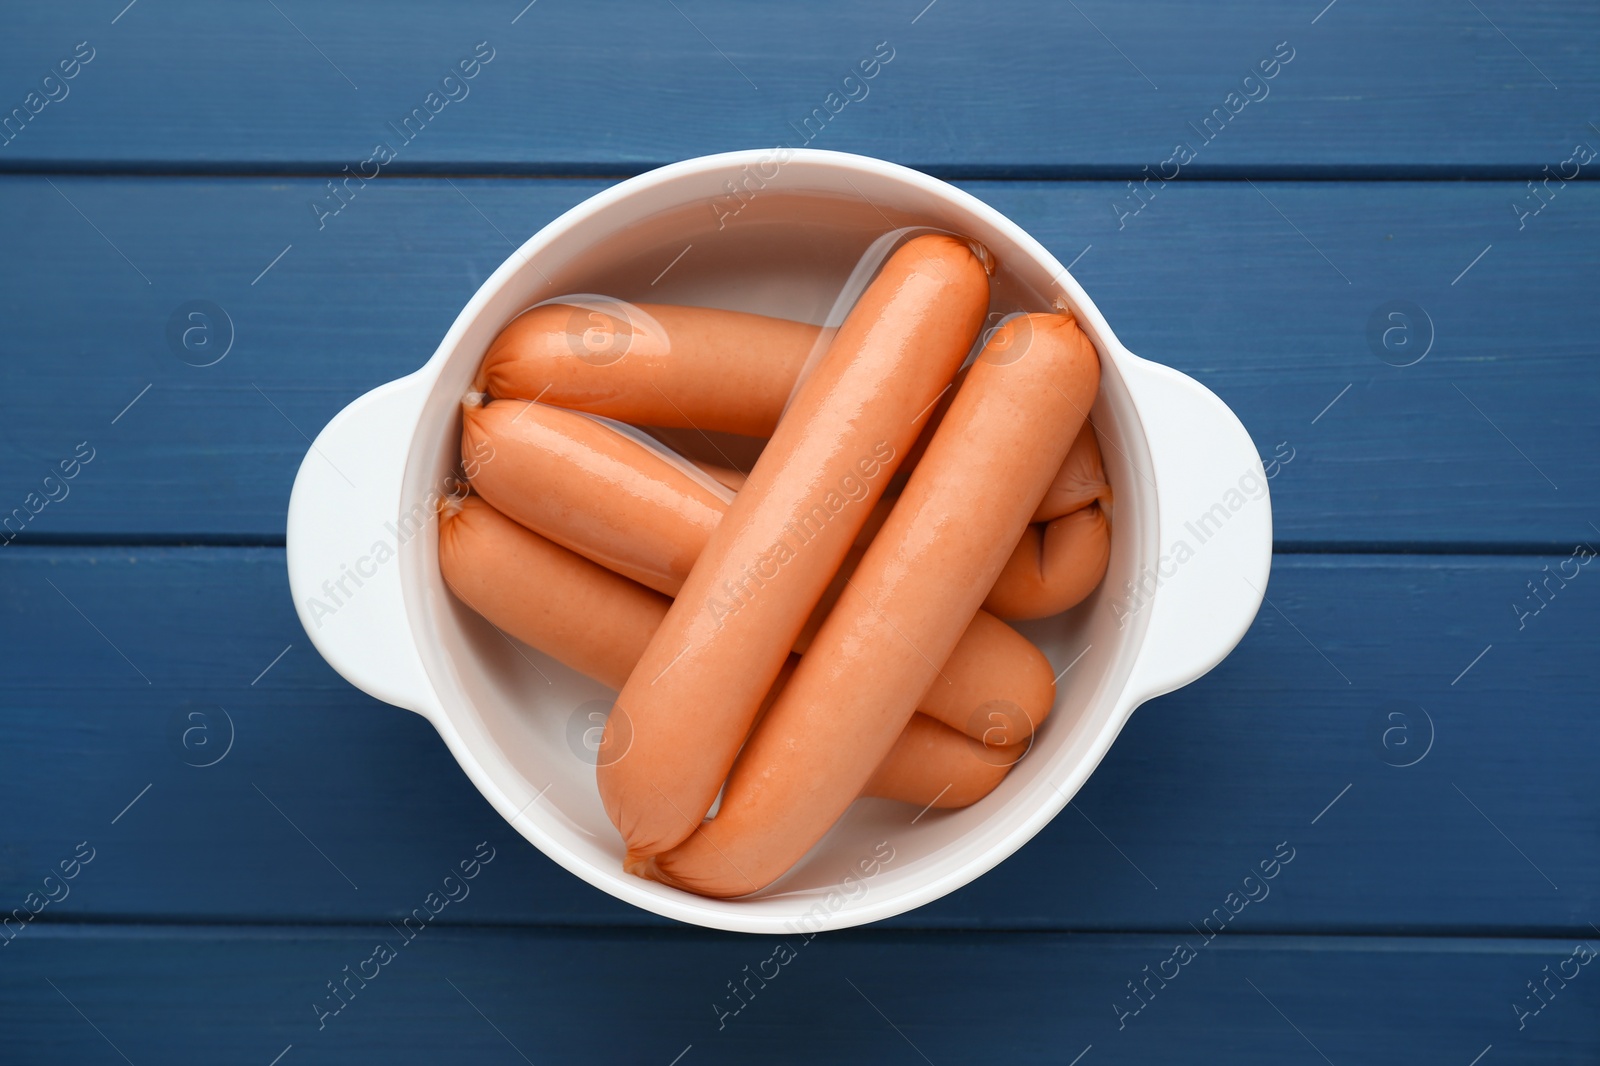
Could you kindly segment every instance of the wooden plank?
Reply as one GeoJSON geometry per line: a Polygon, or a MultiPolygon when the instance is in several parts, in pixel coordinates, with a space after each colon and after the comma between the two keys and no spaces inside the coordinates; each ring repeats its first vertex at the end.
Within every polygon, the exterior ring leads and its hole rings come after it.
{"type": "MultiPolygon", "coordinates": [[[[1600,309],[1589,295],[1600,261],[1600,191],[1587,183],[1565,189],[1521,229],[1508,204],[1522,187],[1499,183],[1173,183],[1120,229],[1111,203],[1126,190],[1111,183],[973,183],[969,187],[1041,238],[1078,276],[1132,350],[1196,375],[1238,411],[1265,457],[1294,455],[1272,483],[1280,547],[1565,547],[1597,535],[1584,502],[1600,493],[1600,377],[1593,370],[1600,309]],[[1422,362],[1398,368],[1377,355],[1368,328],[1395,299],[1417,304],[1416,344],[1434,340],[1422,362]]],[[[0,180],[0,224],[11,250],[0,269],[0,462],[1,514],[23,505],[57,464],[85,440],[97,455],[62,499],[28,522],[24,537],[263,541],[280,536],[289,487],[310,436],[355,395],[421,365],[467,299],[511,248],[558,213],[604,186],[591,181],[385,181],[369,187],[321,232],[308,205],[320,182],[240,179],[20,179],[0,180]],[[211,350],[174,355],[168,327],[193,300],[211,300],[226,312],[234,341],[225,359],[201,368],[211,350]]]]}
{"type": "MultiPolygon", "coordinates": [[[[713,1063],[794,1062],[1151,1063],[1181,1061],[1272,1063],[1576,1062],[1600,1056],[1600,988],[1591,963],[1597,940],[1427,940],[1382,938],[1188,937],[1189,954],[1173,962],[1180,937],[865,933],[782,938],[643,932],[420,929],[408,942],[391,927],[129,927],[116,925],[46,928],[10,947],[0,977],[0,1030],[13,1061],[249,1062],[436,1061],[713,1063]],[[1570,979],[1551,978],[1542,1008],[1527,985],[1562,970],[1570,979]],[[1148,990],[1135,999],[1129,985],[1146,979],[1148,990]]],[[[479,881],[502,874],[491,864],[479,881]]]]}
{"type": "MultiPolygon", "coordinates": [[[[1592,712],[1600,583],[1585,568],[1522,623],[1510,608],[1553,557],[1280,556],[1263,612],[1235,654],[1199,683],[1140,709],[1071,808],[1014,857],[964,890],[896,921],[902,927],[1180,931],[1202,922],[1284,841],[1297,856],[1240,922],[1245,931],[1576,933],[1587,929],[1600,899],[1599,805],[1589,772],[1600,729],[1592,712]]],[[[0,703],[9,728],[0,763],[0,806],[8,812],[0,902],[14,908],[85,839],[98,855],[45,917],[303,921],[398,920],[465,849],[487,840],[502,856],[459,920],[501,923],[662,924],[589,888],[525,844],[476,793],[425,720],[356,694],[308,647],[287,598],[281,550],[13,548],[0,552],[0,703]]]]}
{"type": "Polygon", "coordinates": [[[1014,2],[1005,5],[824,3],[755,10],[728,0],[570,5],[478,1],[441,7],[418,1],[320,6],[301,1],[233,8],[190,1],[136,6],[51,4],[8,13],[0,50],[7,113],[41,88],[57,95],[0,147],[0,169],[335,171],[369,158],[377,140],[395,144],[391,172],[623,173],[732,146],[801,145],[860,152],[961,176],[1132,176],[1169,158],[1180,141],[1197,149],[1186,173],[1454,173],[1479,167],[1521,180],[1565,159],[1575,139],[1595,143],[1582,102],[1600,90],[1600,73],[1589,59],[1600,36],[1596,11],[1551,0],[1527,4],[1283,5],[1257,0],[1206,5],[1014,2]],[[85,40],[94,58],[64,85],[40,83],[85,40]],[[442,81],[481,41],[493,59],[463,84],[442,81]],[[437,109],[408,141],[391,130],[432,94],[437,109]],[[845,81],[876,56],[893,56],[869,81],[845,81]],[[1268,81],[1244,81],[1276,56],[1292,57],[1268,81]],[[1217,112],[1210,142],[1202,123],[1217,112]]]}

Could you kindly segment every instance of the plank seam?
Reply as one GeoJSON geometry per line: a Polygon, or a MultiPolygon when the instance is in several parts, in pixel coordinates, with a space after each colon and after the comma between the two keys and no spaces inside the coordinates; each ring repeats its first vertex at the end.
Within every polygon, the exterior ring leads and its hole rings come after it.
{"type": "MultiPolygon", "coordinates": [[[[1538,177],[1545,161],[1534,160],[1503,164],[1445,165],[1343,165],[1295,164],[1185,169],[1183,182],[1240,183],[1251,180],[1308,183],[1339,182],[1387,183],[1455,181],[1464,183],[1519,182],[1538,177]]],[[[348,176],[332,165],[301,162],[272,165],[257,163],[184,165],[171,161],[96,163],[46,159],[34,161],[25,159],[0,161],[0,176],[284,179],[328,180],[348,176]]],[[[513,165],[478,163],[413,164],[408,167],[392,165],[368,182],[426,179],[581,181],[620,181],[678,161],[665,159],[627,169],[610,171],[595,163],[513,165]]],[[[946,181],[1029,182],[1121,182],[1142,180],[1148,175],[1132,164],[1052,166],[1017,165],[950,166],[914,161],[896,161],[946,181]]],[[[1577,184],[1600,180],[1600,174],[1585,171],[1566,181],[1577,184]]]]}

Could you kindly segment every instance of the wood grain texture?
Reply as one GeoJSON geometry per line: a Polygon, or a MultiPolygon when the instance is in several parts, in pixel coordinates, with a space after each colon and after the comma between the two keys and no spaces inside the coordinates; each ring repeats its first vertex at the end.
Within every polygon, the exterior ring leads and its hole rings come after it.
{"type": "Polygon", "coordinates": [[[1543,1010],[1529,987],[1600,935],[1600,806],[1593,789],[1598,578],[1548,579],[1577,542],[1598,543],[1600,204],[1592,181],[1530,186],[1600,139],[1600,10],[1559,2],[1074,2],[741,5],[730,0],[207,4],[197,0],[19,5],[0,16],[0,799],[0,915],[35,906],[81,841],[95,852],[30,924],[0,928],[0,1062],[753,1062],[1567,1063],[1600,1059],[1600,975],[1542,985],[1543,1010]],[[291,610],[280,547],[289,485],[311,437],[350,399],[423,363],[469,297],[518,242],[613,179],[695,154],[785,144],[867,153],[956,179],[1037,236],[1080,280],[1131,350],[1193,374],[1233,406],[1270,462],[1277,549],[1270,596],[1241,648],[1202,681],[1140,709],[1074,803],[1017,855],[962,891],[878,928],[816,938],[734,1016],[729,986],[773,956],[777,941],[675,927],[589,888],[528,846],[479,796],[426,720],[362,696],[320,660],[291,610]],[[179,308],[202,299],[224,309],[232,347],[215,366],[187,366],[167,336],[179,308]],[[470,892],[407,946],[394,928],[481,841],[497,850],[470,892]],[[400,955],[320,1030],[315,1004],[382,939],[400,955]],[[310,202],[383,140],[396,154],[320,229],[310,202]],[[1197,930],[1282,843],[1295,856],[1209,945],[1197,930]],[[1402,300],[1429,354],[1414,366],[1376,341],[1402,300]],[[1158,970],[1181,941],[1198,952],[1135,1016],[1129,983],[1158,970]],[[480,41],[494,55],[447,105],[427,98],[480,41]],[[1180,141],[1192,149],[1176,181],[1128,185],[1171,160],[1180,141]],[[94,54],[65,85],[41,80],[88,47],[94,54]],[[1293,50],[1269,82],[1244,84],[1256,63],[1293,50]]]}
{"type": "MultiPolygon", "coordinates": [[[[1119,1063],[1468,1063],[1492,1046],[1484,1062],[1576,1063],[1600,1056],[1600,980],[1572,952],[1600,950],[1595,939],[1473,941],[1219,936],[1207,944],[1190,932],[1193,955],[1135,998],[1128,987],[1169,962],[1181,937],[862,933],[786,939],[677,931],[421,930],[410,942],[380,923],[369,928],[64,927],[13,944],[0,970],[0,1021],[9,1061],[136,1062],[388,1062],[748,1063],[752,1062],[1119,1063]],[[1525,985],[1564,961],[1575,976],[1519,1027],[1513,1003],[1538,1006],[1525,985]],[[352,977],[382,942],[393,959],[364,966],[365,986],[352,977]],[[342,1007],[328,987],[348,978],[342,1007]],[[749,980],[737,1000],[728,986],[749,980]]],[[[480,883],[503,874],[485,866],[480,883]]]]}
{"type": "MultiPolygon", "coordinates": [[[[1520,629],[1510,605],[1554,558],[1299,556],[1278,559],[1266,605],[1241,646],[1207,678],[1139,710],[1073,805],[1018,854],[964,890],[891,923],[904,927],[1178,931],[1200,922],[1285,840],[1298,857],[1239,921],[1249,931],[1575,934],[1586,929],[1600,900],[1600,812],[1590,767],[1600,728],[1589,711],[1598,674],[1591,643],[1600,614],[1600,580],[1587,567],[1520,629]]],[[[0,551],[0,634],[9,652],[0,668],[0,701],[8,733],[0,805],[11,814],[0,870],[0,904],[17,906],[79,841],[88,840],[99,855],[41,920],[104,918],[299,921],[397,920],[476,842],[488,840],[502,856],[459,921],[546,924],[667,924],[585,886],[527,845],[479,796],[425,720],[362,696],[337,677],[305,642],[289,601],[279,549],[10,549],[0,551]]]]}
{"type": "Polygon", "coordinates": [[[803,143],[811,117],[810,146],[871,154],[957,176],[1131,176],[1168,158],[1179,141],[1195,142],[1194,173],[1450,175],[1480,168],[1521,179],[1563,159],[1575,139],[1590,139],[1584,103],[1600,86],[1590,55],[1600,37],[1595,10],[1557,2],[1476,5],[1441,0],[1384,6],[1232,0],[1200,9],[1174,0],[1153,3],[857,4],[841,1],[758,9],[725,0],[643,5],[614,0],[580,5],[479,0],[469,4],[292,2],[224,8],[193,1],[138,5],[112,21],[121,5],[53,4],[8,11],[0,53],[9,110],[84,39],[96,58],[0,152],[0,169],[333,171],[362,160],[482,40],[496,57],[400,151],[392,172],[626,173],[709,151],[803,143]],[[1242,84],[1281,44],[1293,59],[1261,88],[1242,84]],[[1190,128],[1224,106],[1243,107],[1208,145],[1190,128]],[[894,58],[865,84],[844,82],[883,42],[894,58]],[[1254,92],[1259,103],[1227,105],[1229,92],[1254,92]]]}
{"type": "MultiPolygon", "coordinates": [[[[1294,456],[1273,481],[1275,532],[1280,548],[1566,548],[1597,535],[1591,502],[1600,492],[1600,376],[1594,373],[1600,307],[1589,297],[1600,260],[1600,188],[1569,186],[1521,230],[1509,204],[1521,187],[1502,183],[1173,183],[1118,230],[1113,184],[1006,182],[966,186],[1038,236],[1075,273],[1131,350],[1194,375],[1234,407],[1265,457],[1294,456]],[[1374,354],[1368,324],[1392,300],[1417,304],[1416,343],[1432,335],[1426,358],[1400,369],[1374,354]]],[[[320,183],[250,179],[21,179],[0,179],[0,224],[11,250],[0,270],[0,513],[16,508],[80,441],[98,450],[64,501],[47,507],[23,529],[26,538],[270,540],[281,536],[288,490],[311,435],[361,392],[420,366],[478,286],[524,237],[604,185],[579,181],[385,181],[370,185],[321,231],[307,205],[320,183]],[[230,317],[233,347],[216,366],[194,367],[176,357],[166,331],[175,312],[191,300],[214,300],[230,317]]]]}

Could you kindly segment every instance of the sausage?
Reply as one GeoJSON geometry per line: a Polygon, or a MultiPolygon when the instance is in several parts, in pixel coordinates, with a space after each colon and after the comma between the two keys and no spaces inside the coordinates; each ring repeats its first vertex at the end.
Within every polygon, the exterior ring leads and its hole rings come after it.
{"type": "Polygon", "coordinates": [[[1111,489],[1105,477],[1101,453],[1093,426],[1086,420],[1032,519],[1033,523],[1047,522],[1096,502],[1105,510],[1109,510],[1112,500],[1111,489]]]}
{"type": "MultiPolygon", "coordinates": [[[[442,576],[457,598],[506,633],[614,689],[623,685],[669,607],[665,597],[575,554],[512,521],[476,496],[451,503],[439,522],[439,559],[442,576]]],[[[1027,747],[992,737],[987,752],[963,735],[920,714],[915,715],[862,794],[941,808],[964,807],[988,794],[1027,747]]]]}
{"type": "Polygon", "coordinates": [[[1110,525],[1097,502],[1043,524],[1031,523],[984,602],[984,609],[1006,620],[1024,620],[1051,616],[1081,603],[1101,582],[1110,559],[1110,525]]]}
{"type": "MultiPolygon", "coordinates": [[[[1052,708],[1055,695],[1053,669],[1039,649],[1005,622],[984,611],[976,609],[964,630],[958,630],[958,639],[931,684],[926,687],[917,706],[929,716],[989,746],[1007,746],[1028,741],[1052,708]]],[[[812,647],[824,648],[820,631],[812,647]]],[[[932,586],[940,579],[923,580],[932,586]]]]}
{"type": "Polygon", "coordinates": [[[924,235],[906,242],[887,259],[835,334],[827,352],[800,387],[741,491],[716,529],[619,698],[606,727],[601,750],[625,729],[632,737],[628,755],[598,765],[597,778],[605,810],[624,838],[630,859],[663,852],[694,832],[720,789],[759,706],[796,638],[917,431],[912,419],[934,400],[960,366],[982,323],[988,300],[988,275],[969,244],[949,235],[924,235]]]}
{"type": "Polygon", "coordinates": [[[727,507],[724,497],[642,444],[581,413],[524,401],[470,402],[463,406],[462,455],[486,456],[468,467],[472,488],[497,509],[532,530],[607,567],[668,595],[676,593],[727,507]]]}
{"type": "Polygon", "coordinates": [[[442,577],[455,595],[471,609],[511,635],[609,687],[619,688],[665,614],[666,600],[660,594],[592,562],[521,526],[475,495],[446,504],[439,526],[439,560],[442,577]]]}
{"type": "Polygon", "coordinates": [[[1012,555],[983,605],[985,610],[1008,620],[1033,619],[1055,615],[1082,602],[1102,580],[1109,561],[1111,489],[1105,478],[1101,455],[1092,425],[1086,421],[1012,555]]]}
{"type": "Polygon", "coordinates": [[[630,872],[712,897],[737,896],[760,890],[782,875],[820,839],[856,797],[905,727],[921,692],[943,683],[934,664],[946,659],[1002,568],[1068,452],[1099,385],[1099,362],[1092,344],[1068,315],[1037,314],[1007,321],[995,332],[955,398],[893,511],[806,655],[745,746],[727,781],[718,814],[671,851],[626,863],[630,872]]]}
{"type": "Polygon", "coordinates": [[[511,321],[492,343],[480,369],[474,388],[498,398],[536,400],[641,424],[768,436],[776,426],[795,381],[819,337],[819,326],[740,312],[656,304],[633,304],[599,298],[535,307],[511,321]]]}
{"type": "MultiPolygon", "coordinates": [[[[1024,620],[1050,616],[1072,608],[1085,599],[1102,580],[1109,559],[1110,541],[1109,509],[1112,497],[1093,427],[1086,418],[1066,457],[983,606],[986,611],[1006,620],[1024,620]],[[1093,511],[1067,520],[1067,516],[1086,508],[1093,511]]],[[[926,426],[888,491],[898,493],[942,420],[954,394],[948,391],[931,410],[926,426]]],[[[955,379],[958,386],[967,369],[955,379]]]]}
{"type": "MultiPolygon", "coordinates": [[[[664,457],[585,415],[522,401],[498,400],[463,407],[463,456],[488,456],[469,464],[471,485],[502,513],[569,549],[669,596],[675,595],[730,505],[664,457]]],[[[971,696],[980,691],[1009,704],[1006,744],[1026,740],[1052,707],[1049,663],[1027,639],[986,614],[987,625],[974,630],[972,648],[963,640],[946,675],[962,683],[932,704],[928,713],[947,725],[982,739],[997,732],[989,716],[974,717],[971,696]]],[[[890,510],[888,500],[879,500],[791,646],[803,653],[890,510]]],[[[1023,571],[1017,585],[1027,594],[1029,571],[1023,571]]],[[[1072,556],[1048,573],[1076,564],[1072,556]]],[[[1033,592],[1035,601],[1055,586],[1044,582],[1045,593],[1033,592]]],[[[1027,551],[1030,562],[1039,554],[1035,545],[1027,551]]]]}
{"type": "Polygon", "coordinates": [[[969,738],[921,713],[914,714],[864,788],[861,795],[898,800],[921,808],[956,809],[972,805],[987,796],[1026,753],[1029,744],[1024,742],[1002,747],[985,748],[969,738]]]}

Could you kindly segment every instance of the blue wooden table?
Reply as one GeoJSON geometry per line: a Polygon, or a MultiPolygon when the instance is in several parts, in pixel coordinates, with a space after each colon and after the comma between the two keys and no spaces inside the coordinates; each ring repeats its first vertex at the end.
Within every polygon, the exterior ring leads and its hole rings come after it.
{"type": "Polygon", "coordinates": [[[0,797],[0,1063],[624,1062],[1411,1063],[1597,1062],[1600,1046],[1600,799],[1596,799],[1600,610],[1600,300],[1600,12],[1588,5],[1497,0],[976,3],[966,0],[749,6],[720,0],[397,2],[101,0],[8,7],[0,34],[0,797]],[[476,287],[528,234],[616,179],[706,151],[801,144],[878,155],[951,179],[1022,223],[1072,269],[1132,350],[1195,375],[1238,411],[1269,466],[1277,534],[1269,600],[1237,652],[1199,683],[1143,707],[1071,807],[1018,855],[958,894],[878,927],[816,937],[762,987],[741,985],[776,942],[673,926],[588,888],[527,845],[477,794],[424,720],[367,699],[327,668],[303,636],[287,594],[282,531],[290,482],[310,436],[355,395],[421,365],[476,287]],[[474,855],[471,890],[406,939],[394,927],[474,855]],[[380,940],[400,945],[376,979],[349,981],[380,940]],[[1287,853],[1266,891],[1245,876],[1287,853]],[[1213,941],[1195,928],[1217,913],[1228,921],[1213,941]]]}

